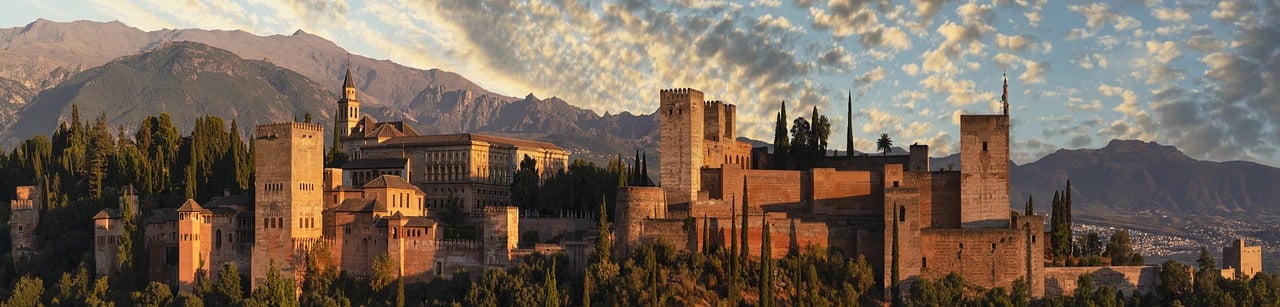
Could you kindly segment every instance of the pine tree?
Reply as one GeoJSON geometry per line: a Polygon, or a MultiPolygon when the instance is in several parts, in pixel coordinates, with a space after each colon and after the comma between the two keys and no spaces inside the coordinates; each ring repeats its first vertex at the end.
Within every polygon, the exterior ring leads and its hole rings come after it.
{"type": "Polygon", "coordinates": [[[557,289],[556,278],[556,266],[554,260],[553,261],[551,267],[546,269],[544,283],[543,282],[544,290],[544,298],[543,307],[554,307],[559,306],[559,293],[557,289]]]}

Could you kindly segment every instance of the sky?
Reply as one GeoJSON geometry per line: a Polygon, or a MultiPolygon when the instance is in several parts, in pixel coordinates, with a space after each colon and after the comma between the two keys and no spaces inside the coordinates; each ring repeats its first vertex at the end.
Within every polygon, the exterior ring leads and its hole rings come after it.
{"type": "Polygon", "coordinates": [[[785,100],[789,117],[809,116],[815,106],[833,125],[830,148],[845,151],[846,123],[852,123],[855,150],[875,152],[874,139],[887,132],[897,145],[929,144],[934,157],[958,151],[959,114],[998,114],[1002,75],[1008,75],[1013,161],[1028,163],[1060,148],[1099,148],[1113,139],[1135,139],[1176,146],[1191,157],[1216,161],[1245,160],[1280,166],[1280,4],[1270,0],[1125,0],[1101,2],[1029,0],[960,1],[938,0],[761,0],[739,1],[693,0],[633,0],[611,1],[531,0],[344,1],[340,0],[198,0],[176,1],[92,0],[87,2],[55,0],[13,3],[0,13],[0,27],[18,27],[37,19],[119,21],[143,30],[170,28],[237,29],[261,35],[288,35],[299,29],[327,38],[353,53],[424,69],[435,68],[457,72],[491,91],[510,96],[556,97],[597,112],[647,114],[657,109],[660,88],[696,88],[709,99],[737,104],[738,135],[771,142],[777,113],[785,100]],[[845,112],[850,97],[854,108],[852,119],[845,112]]]}

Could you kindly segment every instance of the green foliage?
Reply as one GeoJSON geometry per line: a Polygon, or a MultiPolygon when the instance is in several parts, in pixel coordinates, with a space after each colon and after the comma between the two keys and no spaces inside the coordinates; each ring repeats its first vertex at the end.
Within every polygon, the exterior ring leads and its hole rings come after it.
{"type": "Polygon", "coordinates": [[[784,100],[776,117],[775,135],[773,143],[774,153],[773,169],[783,169],[788,165],[786,158],[790,156],[790,150],[791,142],[787,134],[790,130],[787,125],[786,104],[784,100]]]}
{"type": "Polygon", "coordinates": [[[173,298],[170,288],[165,284],[157,282],[150,282],[143,292],[133,292],[131,295],[134,306],[139,306],[160,307],[169,306],[173,298]]]}
{"type": "Polygon", "coordinates": [[[221,306],[228,306],[240,304],[244,296],[243,287],[241,281],[241,277],[237,266],[227,263],[220,268],[218,272],[218,280],[213,289],[212,293],[207,297],[212,305],[221,306]]]}
{"type": "Polygon", "coordinates": [[[538,199],[539,183],[539,172],[536,160],[525,154],[519,163],[519,167],[512,178],[511,189],[511,197],[513,204],[521,208],[532,208],[539,203],[538,199]]]}
{"type": "Polygon", "coordinates": [[[1143,265],[1144,259],[1142,255],[1134,252],[1128,230],[1116,230],[1108,240],[1104,256],[1109,257],[1112,265],[1122,266],[1127,265],[1134,266],[1139,265],[1143,265]]]}
{"type": "Polygon", "coordinates": [[[883,133],[880,137],[876,142],[878,151],[882,152],[885,156],[892,151],[892,147],[893,143],[891,139],[887,133],[883,133]]]}
{"type": "Polygon", "coordinates": [[[14,287],[13,291],[5,302],[5,306],[23,307],[38,306],[42,306],[40,298],[44,291],[43,281],[38,277],[23,276],[14,287]]]}
{"type": "Polygon", "coordinates": [[[298,302],[296,301],[294,283],[293,279],[283,275],[279,268],[272,264],[268,270],[264,283],[256,289],[250,299],[245,301],[245,306],[297,306],[298,302]]]}

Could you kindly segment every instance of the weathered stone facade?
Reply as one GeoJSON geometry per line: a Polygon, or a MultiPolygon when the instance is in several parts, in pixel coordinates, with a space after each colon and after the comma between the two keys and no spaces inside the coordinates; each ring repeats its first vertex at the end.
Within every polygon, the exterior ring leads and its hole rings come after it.
{"type": "Polygon", "coordinates": [[[729,248],[733,243],[731,229],[747,218],[747,251],[759,256],[763,222],[769,222],[773,253],[776,258],[813,245],[867,257],[886,287],[898,281],[905,286],[920,278],[936,278],[959,272],[972,285],[986,288],[1009,287],[1017,279],[1029,280],[1033,297],[1045,294],[1043,216],[1012,216],[1009,207],[1009,115],[965,115],[961,121],[961,170],[949,166],[933,170],[928,162],[928,145],[912,144],[907,156],[857,155],[831,157],[817,168],[802,170],[758,170],[769,154],[763,150],[741,150],[722,142],[732,140],[733,106],[715,100],[698,107],[704,96],[695,89],[662,89],[659,113],[663,200],[651,194],[659,188],[629,187],[619,188],[616,227],[620,252],[638,243],[664,241],[681,248],[729,248]],[[889,280],[895,266],[900,280],[889,280]],[[738,161],[737,156],[753,156],[738,161]]]}
{"type": "Polygon", "coordinates": [[[1232,241],[1232,245],[1223,247],[1222,250],[1222,268],[1221,273],[1224,278],[1236,278],[1237,273],[1247,278],[1251,278],[1258,273],[1262,271],[1262,262],[1261,257],[1262,251],[1261,246],[1247,246],[1242,238],[1232,241]]]}
{"type": "Polygon", "coordinates": [[[35,245],[36,239],[35,230],[40,220],[39,214],[42,204],[41,199],[42,193],[36,186],[17,186],[16,191],[16,197],[10,204],[11,213],[9,222],[11,243],[11,253],[16,267],[37,254],[38,250],[35,245]]]}
{"type": "Polygon", "coordinates": [[[322,195],[323,173],[323,140],[326,135],[322,126],[308,123],[281,123],[256,126],[255,135],[255,219],[255,242],[253,249],[251,283],[255,289],[264,279],[270,266],[275,266],[288,276],[301,277],[302,270],[295,270],[302,262],[303,256],[321,237],[323,199],[322,195]]]}

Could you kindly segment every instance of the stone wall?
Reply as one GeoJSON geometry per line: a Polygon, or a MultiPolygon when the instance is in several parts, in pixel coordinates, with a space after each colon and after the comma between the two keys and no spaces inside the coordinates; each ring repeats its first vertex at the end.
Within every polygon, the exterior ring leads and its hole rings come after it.
{"type": "Polygon", "coordinates": [[[643,232],[645,219],[665,217],[665,208],[664,189],[657,187],[621,187],[617,190],[615,216],[614,220],[616,224],[615,228],[616,238],[615,247],[623,255],[630,253],[630,248],[639,243],[643,232]]]}
{"type": "Polygon", "coordinates": [[[536,232],[538,236],[538,242],[545,242],[557,237],[561,237],[566,234],[585,230],[589,231],[596,228],[598,221],[593,218],[522,218],[519,222],[519,233],[522,238],[525,233],[532,231],[536,232]]]}
{"type": "Polygon", "coordinates": [[[1036,244],[1028,242],[1029,234],[1040,234],[1043,227],[1036,228],[1036,219],[1027,222],[1028,229],[928,229],[922,230],[920,250],[923,252],[915,259],[920,265],[920,276],[924,278],[937,279],[953,272],[962,275],[969,284],[988,288],[1001,287],[1010,288],[1015,280],[1023,278],[1032,283],[1032,297],[1039,297],[1042,288],[1036,285],[1037,277],[1043,268],[1043,261],[1034,257],[1041,254],[1036,248],[1036,244]]]}
{"type": "Polygon", "coordinates": [[[921,207],[920,211],[922,226],[926,228],[960,228],[960,195],[961,187],[960,172],[952,171],[939,171],[935,172],[909,172],[903,173],[908,186],[919,188],[921,207]]]}
{"type": "Polygon", "coordinates": [[[1044,268],[1045,297],[1070,296],[1077,286],[1076,282],[1081,275],[1087,274],[1091,275],[1095,286],[1109,286],[1124,292],[1126,296],[1132,295],[1135,290],[1139,293],[1150,293],[1160,285],[1159,276],[1160,267],[1156,266],[1111,266],[1109,267],[1054,267],[1044,268]]]}
{"type": "Polygon", "coordinates": [[[812,189],[811,212],[818,214],[856,215],[879,215],[882,210],[882,199],[874,192],[880,185],[878,179],[872,172],[862,171],[839,171],[827,168],[809,170],[807,180],[812,182],[812,189]]]}

